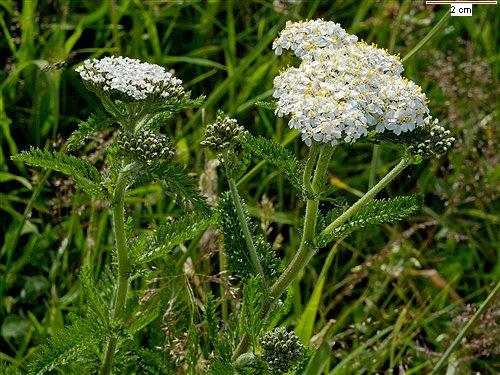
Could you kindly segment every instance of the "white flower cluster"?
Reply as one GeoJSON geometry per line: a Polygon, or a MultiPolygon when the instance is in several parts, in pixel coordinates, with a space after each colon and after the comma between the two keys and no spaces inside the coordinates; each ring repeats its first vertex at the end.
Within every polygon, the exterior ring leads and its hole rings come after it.
{"type": "Polygon", "coordinates": [[[143,62],[139,60],[121,56],[119,57],[105,57],[101,59],[95,59],[87,60],[80,66],[76,70],[80,75],[84,81],[91,89],[109,94],[115,93],[123,96],[127,100],[133,101],[156,100],[168,98],[183,94],[182,81],[178,79],[171,73],[167,71],[162,67],[157,65],[143,62]]]}
{"type": "Polygon", "coordinates": [[[323,142],[335,145],[341,142],[352,143],[372,130],[378,132],[391,131],[398,135],[423,125],[429,111],[426,97],[418,85],[400,76],[404,69],[397,56],[390,55],[387,51],[362,42],[356,42],[356,37],[348,34],[336,23],[316,20],[312,21],[288,24],[275,43],[278,55],[284,49],[292,49],[302,60],[300,67],[290,67],[281,72],[274,80],[274,97],[278,99],[276,112],[277,116],[290,116],[289,126],[300,131],[307,145],[311,145],[312,141],[323,142]],[[323,25],[323,29],[317,25],[323,25]]]}
{"type": "Polygon", "coordinates": [[[354,44],[358,39],[356,36],[348,34],[338,23],[330,22],[318,19],[306,22],[302,21],[298,22],[287,21],[285,28],[274,42],[272,47],[277,55],[281,54],[283,50],[291,50],[300,58],[309,55],[313,55],[321,50],[333,50],[345,45],[354,44]]]}

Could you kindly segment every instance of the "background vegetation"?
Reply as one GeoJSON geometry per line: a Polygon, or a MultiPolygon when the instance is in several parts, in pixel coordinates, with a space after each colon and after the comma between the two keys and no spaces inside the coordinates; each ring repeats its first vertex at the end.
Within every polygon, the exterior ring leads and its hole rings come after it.
{"type": "MultiPolygon", "coordinates": [[[[317,346],[320,366],[309,373],[350,373],[356,371],[424,373],[430,369],[499,279],[498,253],[500,249],[498,203],[500,168],[498,150],[498,6],[474,6],[472,17],[448,17],[448,6],[426,6],[424,1],[188,1],[0,0],[1,61],[0,134],[1,231],[0,270],[0,360],[23,371],[35,348],[67,324],[67,313],[83,311],[85,306],[77,276],[82,264],[91,264],[96,279],[106,271],[102,264],[111,257],[112,244],[110,214],[104,204],[76,190],[72,179],[11,162],[9,157],[30,146],[64,148],[64,141],[78,123],[92,112],[97,100],[85,90],[73,67],[84,59],[112,54],[128,56],[171,67],[194,95],[207,95],[206,103],[199,110],[187,111],[161,129],[175,140],[178,161],[204,177],[203,190],[210,196],[228,188],[217,180],[213,157],[199,147],[205,126],[220,108],[238,119],[251,133],[282,141],[301,158],[307,148],[289,132],[286,122],[254,104],[271,96],[273,78],[283,65],[296,63],[290,56],[277,59],[269,45],[288,19],[322,18],[341,23],[348,31],[404,57],[406,74],[427,92],[432,113],[453,131],[457,142],[447,156],[412,167],[385,191],[385,196],[417,190],[425,195],[425,209],[408,221],[357,233],[318,253],[293,291],[292,308],[283,323],[317,346]]],[[[203,237],[175,250],[168,258],[156,264],[155,279],[135,281],[135,288],[146,290],[145,296],[161,293],[163,317],[158,323],[158,341],[173,360],[183,361],[189,344],[182,341],[190,321],[168,314],[169,305],[185,300],[200,313],[208,291],[224,284],[229,293],[238,293],[216,267],[220,244],[215,232],[207,232],[203,237]]],[[[297,247],[299,218],[303,209],[281,172],[262,164],[240,180],[240,191],[279,257],[288,259],[297,247]]],[[[353,201],[397,161],[396,148],[363,146],[339,147],[330,166],[329,179],[338,196],[337,206],[353,201]]],[[[453,356],[449,368],[456,373],[498,373],[500,303],[496,300],[483,318],[479,319],[453,356]]],[[[177,214],[176,208],[157,185],[133,189],[127,198],[128,210],[136,226],[152,227],[177,214]]],[[[98,167],[114,133],[97,134],[89,147],[79,151],[98,167]]]]}

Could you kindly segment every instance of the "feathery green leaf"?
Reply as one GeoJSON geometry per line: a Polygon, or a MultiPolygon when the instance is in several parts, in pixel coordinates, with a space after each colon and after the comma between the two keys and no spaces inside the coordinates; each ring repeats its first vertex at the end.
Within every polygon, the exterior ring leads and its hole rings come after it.
{"type": "Polygon", "coordinates": [[[106,195],[100,184],[102,180],[101,176],[95,167],[92,166],[89,162],[70,155],[67,155],[62,152],[51,151],[46,149],[42,150],[31,147],[29,151],[23,151],[22,153],[12,156],[12,160],[24,162],[32,166],[51,169],[73,177],[77,185],[85,192],[97,198],[104,199],[106,195]]]}
{"type": "Polygon", "coordinates": [[[106,327],[110,327],[109,315],[108,311],[109,307],[105,302],[101,295],[98,294],[99,288],[96,287],[96,285],[92,279],[92,274],[91,269],[87,266],[83,266],[80,272],[80,280],[82,289],[89,309],[88,313],[93,314],[96,319],[102,326],[106,327]]]}
{"type": "Polygon", "coordinates": [[[68,149],[73,150],[79,147],[87,139],[93,134],[98,131],[104,130],[110,127],[114,120],[103,110],[99,110],[94,114],[93,114],[85,121],[79,122],[78,129],[73,132],[68,139],[68,149]]]}
{"type": "Polygon", "coordinates": [[[210,216],[212,212],[211,206],[207,203],[206,198],[201,195],[196,180],[187,174],[181,166],[172,164],[167,161],[154,166],[151,168],[151,172],[155,178],[165,184],[168,190],[168,192],[180,198],[182,204],[183,203],[188,202],[199,215],[206,216],[210,216]]]}
{"type": "Polygon", "coordinates": [[[304,189],[302,182],[302,169],[298,160],[291,152],[275,141],[260,137],[254,137],[250,135],[246,135],[241,141],[242,146],[249,152],[284,170],[285,173],[292,185],[302,193],[304,189]]]}
{"type": "MultiPolygon", "coordinates": [[[[335,239],[349,234],[360,229],[385,223],[389,223],[399,221],[421,209],[423,202],[423,198],[421,194],[413,194],[415,195],[399,196],[394,198],[375,200],[363,207],[357,212],[345,223],[336,228],[335,230],[317,244],[320,248],[335,239]]],[[[332,221],[335,217],[331,215],[328,221],[332,221]]]]}
{"type": "Polygon", "coordinates": [[[154,237],[147,234],[140,237],[133,245],[130,252],[131,263],[142,264],[155,260],[172,249],[176,246],[184,242],[192,239],[205,231],[207,227],[216,222],[216,214],[209,217],[203,217],[193,214],[189,214],[181,218],[173,220],[157,228],[154,237]]]}
{"type": "MultiPolygon", "coordinates": [[[[221,195],[219,202],[219,212],[221,231],[223,235],[224,247],[228,262],[228,269],[233,276],[240,280],[244,280],[255,274],[251,259],[246,244],[243,233],[240,227],[236,210],[230,195],[227,192],[221,195]]],[[[270,246],[265,240],[262,235],[254,235],[253,238],[258,257],[266,277],[271,282],[279,276],[280,262],[275,253],[270,246]]],[[[244,204],[243,205],[247,221],[251,232],[255,233],[256,229],[254,225],[250,225],[250,220],[244,204]]]]}
{"type": "Polygon", "coordinates": [[[258,107],[265,109],[271,110],[275,110],[277,106],[277,105],[276,101],[258,101],[254,104],[258,107]]]}
{"type": "Polygon", "coordinates": [[[243,297],[242,316],[244,320],[242,323],[244,329],[248,335],[254,348],[256,348],[258,344],[258,340],[263,323],[262,317],[263,315],[263,304],[262,281],[259,275],[257,275],[246,280],[246,281],[243,287],[243,297]]]}
{"type": "Polygon", "coordinates": [[[32,361],[29,365],[29,374],[41,375],[60,367],[70,363],[79,357],[91,351],[96,352],[110,333],[96,320],[91,318],[91,314],[84,318],[76,318],[70,326],[60,331],[45,344],[40,347],[36,352],[32,361]]]}
{"type": "Polygon", "coordinates": [[[191,92],[189,91],[180,97],[174,97],[166,99],[163,103],[154,106],[154,108],[150,108],[150,113],[168,112],[172,114],[177,113],[185,109],[190,108],[196,108],[200,106],[204,103],[205,99],[204,94],[194,99],[191,99],[191,92]]]}

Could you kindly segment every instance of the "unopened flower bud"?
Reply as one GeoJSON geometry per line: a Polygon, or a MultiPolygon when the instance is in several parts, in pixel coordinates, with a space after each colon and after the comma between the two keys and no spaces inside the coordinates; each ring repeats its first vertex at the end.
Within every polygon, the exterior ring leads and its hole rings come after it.
{"type": "Polygon", "coordinates": [[[300,342],[298,338],[293,331],[289,332],[284,327],[276,327],[273,331],[269,332],[262,337],[260,342],[263,349],[263,359],[268,365],[270,372],[274,374],[287,372],[293,369],[300,361],[303,357],[305,351],[304,347],[300,342]]]}
{"type": "Polygon", "coordinates": [[[174,152],[170,141],[168,137],[162,134],[157,134],[147,131],[143,131],[137,134],[127,133],[122,135],[118,141],[118,145],[123,153],[132,156],[132,158],[149,166],[157,161],[167,159],[173,156],[174,152]]]}
{"type": "Polygon", "coordinates": [[[424,120],[424,124],[422,127],[422,133],[428,138],[421,142],[416,142],[408,146],[408,151],[412,154],[421,156],[424,158],[428,158],[435,154],[439,155],[445,153],[455,140],[455,138],[450,136],[450,131],[439,125],[438,120],[429,116],[424,120]]]}
{"type": "Polygon", "coordinates": [[[219,113],[215,122],[207,126],[205,132],[205,138],[201,143],[202,146],[207,147],[216,152],[221,152],[230,148],[235,145],[240,137],[246,133],[245,129],[237,123],[236,119],[231,118],[223,114],[219,113]]]}

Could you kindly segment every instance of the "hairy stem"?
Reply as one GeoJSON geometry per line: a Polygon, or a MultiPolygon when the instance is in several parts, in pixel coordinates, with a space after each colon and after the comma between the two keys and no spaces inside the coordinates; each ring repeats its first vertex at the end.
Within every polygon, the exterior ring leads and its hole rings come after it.
{"type": "MultiPolygon", "coordinates": [[[[298,251],[285,271],[274,284],[270,287],[270,293],[273,298],[278,298],[307,263],[310,257],[309,244],[314,237],[315,233],[317,212],[318,212],[319,200],[315,198],[307,200],[303,234],[298,251]]],[[[311,149],[308,161],[304,170],[303,181],[307,182],[306,186],[310,186],[310,191],[308,194],[316,195],[320,190],[330,161],[333,153],[333,148],[315,144],[311,149]],[[315,173],[311,185],[309,182],[316,157],[318,160],[315,173]]],[[[235,350],[232,357],[232,361],[238,361],[239,357],[246,351],[249,343],[248,336],[244,335],[235,350]]],[[[267,313],[272,309],[273,302],[266,307],[267,313]]]]}
{"type": "MultiPolygon", "coordinates": [[[[122,170],[119,174],[114,192],[113,200],[113,225],[116,242],[116,247],[118,262],[118,281],[114,303],[112,317],[115,321],[120,318],[125,305],[128,288],[129,279],[128,272],[128,257],[126,247],[124,208],[124,199],[126,184],[126,172],[122,170]]],[[[107,344],[106,350],[101,369],[101,374],[104,375],[110,374],[114,355],[117,343],[117,337],[111,337],[107,344]]]]}
{"type": "MultiPolygon", "coordinates": [[[[311,248],[311,243],[316,233],[316,225],[319,202],[317,195],[321,190],[323,186],[326,174],[334,149],[328,146],[322,146],[319,155],[311,187],[312,192],[316,197],[307,200],[302,239],[301,240],[298,251],[288,266],[271,288],[271,295],[275,298],[279,298],[284,291],[296,277],[297,275],[307,264],[314,252],[314,248],[311,248]]],[[[306,167],[305,173],[308,172],[306,167]]]]}
{"type": "Polygon", "coordinates": [[[232,198],[236,209],[240,227],[242,230],[247,247],[249,251],[250,257],[254,268],[257,273],[261,276],[264,286],[267,291],[268,287],[265,275],[259,260],[258,256],[248,225],[241,200],[237,189],[236,184],[233,178],[228,178],[229,185],[232,198]]]}
{"type": "MultiPolygon", "coordinates": [[[[383,189],[389,183],[412,162],[407,159],[402,159],[390,172],[352,206],[334,221],[314,239],[319,200],[315,199],[307,199],[303,236],[297,253],[278,280],[272,285],[270,291],[272,297],[279,298],[284,291],[296,277],[299,272],[307,265],[314,253],[315,247],[311,246],[312,242],[323,239],[327,236],[336,228],[347,220],[360,208],[375,197],[377,193],[383,189]]],[[[316,195],[321,191],[326,173],[333,151],[331,147],[326,147],[321,150],[311,186],[312,192],[316,195]]],[[[237,360],[247,348],[248,344],[248,337],[244,336],[240,342],[232,357],[233,361],[237,360]]],[[[306,180],[306,176],[304,176],[304,181],[306,180]]]]}
{"type": "Polygon", "coordinates": [[[318,236],[317,240],[320,241],[326,237],[334,231],[338,227],[346,221],[364,205],[375,197],[377,193],[381,191],[385,187],[411,163],[408,159],[404,158],[383,178],[348,209],[341,215],[326,227],[318,236]]]}
{"type": "Polygon", "coordinates": [[[311,147],[310,149],[309,156],[304,169],[303,176],[303,184],[307,193],[312,195],[313,194],[311,184],[311,176],[313,172],[313,169],[317,159],[319,151],[319,147],[315,142],[311,147]]]}

